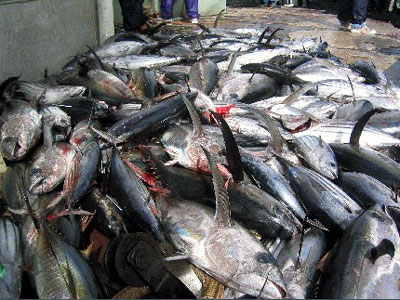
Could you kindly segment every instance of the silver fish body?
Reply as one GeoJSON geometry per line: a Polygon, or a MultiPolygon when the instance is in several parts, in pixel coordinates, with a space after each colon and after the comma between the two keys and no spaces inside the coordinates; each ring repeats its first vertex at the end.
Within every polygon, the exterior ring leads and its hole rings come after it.
{"type": "Polygon", "coordinates": [[[225,285],[250,295],[266,298],[280,298],[285,296],[285,287],[282,275],[272,256],[259,241],[252,236],[248,231],[235,221],[233,226],[228,228],[218,226],[214,218],[214,210],[199,204],[180,199],[171,206],[165,206],[166,210],[162,210],[163,214],[162,223],[176,248],[181,250],[188,254],[190,262],[200,268],[225,285]]]}
{"type": "Polygon", "coordinates": [[[313,136],[305,136],[295,137],[293,141],[297,151],[300,155],[313,170],[330,179],[336,179],[338,175],[338,166],[335,155],[329,145],[320,138],[313,136]]]}
{"type": "Polygon", "coordinates": [[[15,299],[20,297],[21,289],[22,270],[20,268],[22,261],[22,247],[20,238],[20,229],[6,218],[0,218],[0,299],[8,299],[13,298],[15,299]]]}

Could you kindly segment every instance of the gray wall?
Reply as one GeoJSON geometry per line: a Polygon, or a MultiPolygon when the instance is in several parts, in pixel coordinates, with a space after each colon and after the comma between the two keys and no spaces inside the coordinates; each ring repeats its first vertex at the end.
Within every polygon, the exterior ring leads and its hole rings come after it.
{"type": "Polygon", "coordinates": [[[97,14],[97,5],[95,0],[44,0],[22,1],[0,0],[0,82],[11,76],[19,76],[23,79],[30,80],[37,80],[41,78],[46,67],[50,73],[58,70],[76,54],[85,50],[86,45],[94,46],[98,45],[97,14]]]}

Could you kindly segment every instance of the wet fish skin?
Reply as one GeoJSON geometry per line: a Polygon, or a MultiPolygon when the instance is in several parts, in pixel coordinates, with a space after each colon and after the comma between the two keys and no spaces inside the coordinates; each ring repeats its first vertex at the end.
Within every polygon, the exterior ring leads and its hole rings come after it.
{"type": "Polygon", "coordinates": [[[65,179],[63,189],[68,207],[74,207],[81,197],[86,193],[93,183],[97,175],[99,164],[100,166],[100,147],[95,139],[94,134],[87,121],[82,121],[76,125],[70,137],[70,144],[76,148],[75,154],[70,163],[70,166],[65,179]]]}
{"type": "Polygon", "coordinates": [[[398,250],[400,246],[399,236],[395,225],[385,209],[382,209],[379,205],[375,205],[364,212],[344,233],[334,248],[323,274],[321,290],[321,296],[324,298],[338,298],[342,299],[365,298],[399,298],[398,281],[400,270],[398,250]]]}
{"type": "Polygon", "coordinates": [[[97,298],[102,297],[102,292],[93,273],[88,264],[78,251],[55,232],[46,224],[42,222],[42,227],[39,233],[37,248],[34,260],[34,278],[37,292],[39,297],[45,299],[68,298],[97,298]]]}
{"type": "Polygon", "coordinates": [[[109,182],[110,195],[115,198],[122,210],[124,216],[129,220],[134,216],[137,224],[141,229],[153,235],[157,240],[161,241],[165,240],[163,232],[159,221],[155,214],[156,209],[154,206],[152,198],[149,192],[143,184],[140,179],[122,160],[116,149],[113,149],[111,161],[111,172],[109,182]]]}
{"type": "Polygon", "coordinates": [[[253,177],[258,185],[265,191],[283,203],[298,219],[302,221],[306,219],[306,213],[299,202],[290,186],[284,177],[274,169],[267,165],[259,158],[243,151],[242,150],[241,155],[242,161],[245,168],[245,171],[253,177]]]}
{"type": "Polygon", "coordinates": [[[118,237],[120,234],[129,232],[127,228],[130,228],[129,224],[124,220],[123,212],[119,209],[107,195],[103,195],[96,187],[91,193],[82,199],[80,206],[83,209],[90,212],[97,212],[91,222],[95,228],[107,237],[111,239],[118,237]]]}
{"type": "Polygon", "coordinates": [[[218,80],[218,68],[217,64],[206,58],[205,58],[192,65],[190,70],[189,77],[189,85],[203,92],[207,95],[209,95],[216,85],[218,80]]]}
{"type": "Polygon", "coordinates": [[[279,67],[274,66],[267,63],[251,63],[244,65],[240,68],[243,70],[252,73],[258,73],[267,75],[272,78],[277,82],[281,84],[298,84],[303,83],[305,82],[293,75],[288,71],[279,67]]]}
{"type": "Polygon", "coordinates": [[[361,147],[352,147],[351,145],[332,143],[330,145],[337,158],[339,165],[347,169],[352,172],[357,172],[372,176],[389,187],[396,188],[400,187],[400,168],[398,163],[381,153],[374,150],[361,147]]]}
{"type": "Polygon", "coordinates": [[[267,193],[252,184],[246,183],[237,184],[232,182],[228,187],[228,191],[231,203],[232,216],[247,227],[255,230],[264,236],[269,237],[287,239],[293,236],[297,232],[302,230],[302,226],[301,224],[285,205],[267,193]]]}
{"type": "Polygon", "coordinates": [[[347,193],[358,203],[361,207],[366,208],[373,206],[376,204],[389,206],[391,205],[396,206],[398,203],[394,202],[395,196],[393,191],[381,182],[376,179],[375,178],[365,174],[352,172],[341,172],[338,179],[338,183],[343,189],[347,193]]]}
{"type": "Polygon", "coordinates": [[[118,41],[120,42],[115,42],[107,44],[105,44],[95,49],[95,52],[100,58],[114,56],[122,57],[130,55],[137,55],[141,53],[146,46],[146,43],[137,41],[118,41]]]}
{"type": "Polygon", "coordinates": [[[365,78],[367,83],[376,84],[386,85],[387,84],[387,80],[385,76],[382,71],[378,70],[372,63],[364,61],[357,61],[350,65],[350,66],[353,70],[357,71],[362,76],[365,78]]]}
{"type": "Polygon", "coordinates": [[[280,159],[279,161],[283,166],[287,177],[289,177],[290,183],[305,208],[312,216],[317,218],[325,227],[331,230],[345,230],[358,215],[361,210],[358,204],[347,195],[340,188],[324,177],[313,171],[300,166],[293,165],[287,161],[280,159]]]}
{"type": "Polygon", "coordinates": [[[22,270],[19,268],[22,263],[22,247],[20,238],[20,229],[9,220],[3,217],[0,220],[0,264],[4,269],[5,274],[0,279],[0,299],[9,299],[13,298],[15,299],[20,297],[21,289],[22,270]]]}
{"type": "MultiPolygon", "coordinates": [[[[176,166],[167,166],[158,158],[153,155],[151,155],[149,162],[157,179],[162,183],[164,187],[170,190],[172,194],[195,201],[194,198],[208,197],[212,198],[213,194],[212,189],[212,178],[208,175],[197,172],[184,168],[176,166]]],[[[215,201],[213,200],[213,204],[215,205],[215,201]]]]}
{"type": "Polygon", "coordinates": [[[234,222],[232,227],[218,226],[214,218],[214,210],[203,205],[185,200],[180,199],[169,205],[167,200],[160,202],[163,225],[176,248],[182,250],[189,255],[189,260],[198,267],[204,270],[225,285],[253,296],[260,296],[264,298],[279,298],[284,297],[285,285],[281,272],[276,266],[274,259],[261,243],[257,240],[243,227],[238,223],[234,222]]]}
{"type": "Polygon", "coordinates": [[[133,73],[133,84],[134,86],[133,91],[135,96],[139,98],[146,98],[150,99],[156,97],[158,90],[158,85],[156,72],[152,69],[143,67],[136,69],[133,73]]]}
{"type": "Polygon", "coordinates": [[[359,118],[366,113],[374,109],[373,105],[367,100],[357,100],[357,101],[347,104],[340,106],[335,113],[332,118],[335,119],[342,119],[350,121],[358,121],[359,118]]]}
{"type": "Polygon", "coordinates": [[[43,134],[45,142],[46,143],[50,144],[54,142],[60,142],[66,140],[71,131],[71,117],[61,109],[55,106],[48,106],[50,107],[45,107],[41,109],[40,114],[42,115],[43,127],[43,134]]]}
{"type": "Polygon", "coordinates": [[[256,102],[256,101],[268,98],[272,96],[276,93],[277,83],[273,79],[266,75],[260,74],[238,74],[238,75],[224,82],[224,84],[219,92],[218,99],[224,101],[233,98],[240,102],[247,103],[247,104],[256,102]]]}
{"type": "Polygon", "coordinates": [[[210,171],[208,167],[207,160],[201,148],[201,145],[210,151],[218,162],[218,163],[225,164],[226,160],[223,154],[224,146],[223,141],[210,136],[208,136],[205,131],[203,136],[197,136],[193,134],[193,126],[187,126],[173,125],[161,136],[161,141],[167,152],[171,158],[182,166],[189,169],[197,171],[201,170],[204,171],[210,171]]]}
{"type": "Polygon", "coordinates": [[[304,160],[313,170],[326,177],[333,180],[337,178],[338,174],[338,166],[336,158],[332,150],[327,143],[320,138],[313,136],[307,136],[305,135],[300,137],[295,137],[293,141],[297,151],[304,160]]]}
{"type": "Polygon", "coordinates": [[[42,117],[34,108],[24,101],[14,100],[3,108],[2,117],[3,123],[0,130],[0,151],[2,156],[8,160],[14,161],[24,159],[30,151],[39,141],[42,134],[42,117]]]}
{"type": "MultiPolygon", "coordinates": [[[[124,140],[133,139],[139,135],[150,134],[156,130],[168,127],[169,123],[174,120],[179,119],[185,115],[187,111],[183,101],[180,95],[178,95],[154,105],[153,106],[142,110],[136,114],[120,121],[116,123],[108,129],[107,133],[117,138],[124,140]]],[[[197,95],[194,93],[189,93],[185,95],[189,100],[193,100],[197,95]]]]}
{"type": "Polygon", "coordinates": [[[26,174],[27,178],[27,186],[30,193],[37,195],[47,193],[52,190],[63,181],[67,173],[68,168],[75,153],[75,151],[72,146],[67,143],[61,142],[52,145],[43,145],[34,152],[30,160],[26,174]]]}
{"type": "Polygon", "coordinates": [[[20,81],[18,83],[18,92],[23,94],[28,101],[32,103],[37,103],[40,105],[50,105],[59,103],[59,102],[72,97],[82,96],[85,91],[86,91],[86,87],[82,86],[69,86],[65,85],[55,86],[43,85],[43,84],[20,81]]]}
{"type": "Polygon", "coordinates": [[[22,186],[19,181],[23,179],[25,174],[26,165],[22,163],[16,163],[8,166],[3,176],[2,195],[3,200],[5,200],[7,206],[13,209],[22,209],[26,204],[24,200],[23,196],[20,191],[20,187],[22,186]]]}
{"type": "MultiPolygon", "coordinates": [[[[349,143],[351,133],[354,127],[355,122],[339,120],[331,120],[311,127],[304,131],[293,134],[297,137],[304,135],[311,135],[321,137],[327,144],[336,143],[340,143],[344,144],[349,143]]],[[[385,148],[400,145],[400,139],[399,139],[380,130],[367,125],[364,129],[360,139],[360,146],[375,149],[385,148]]]]}
{"type": "Polygon", "coordinates": [[[166,57],[154,55],[131,55],[119,58],[117,57],[112,57],[104,58],[105,62],[110,64],[123,70],[133,71],[141,67],[154,68],[171,65],[182,61],[183,57],[166,57]]]}
{"type": "Polygon", "coordinates": [[[89,89],[94,97],[99,99],[111,105],[117,105],[125,103],[130,103],[134,100],[134,95],[127,85],[120,79],[116,76],[112,74],[102,70],[94,69],[96,70],[90,70],[85,74],[80,75],[79,73],[72,77],[68,79],[67,83],[76,84],[84,86],[89,89]]]}
{"type": "Polygon", "coordinates": [[[94,98],[80,97],[72,97],[74,98],[69,98],[57,104],[57,106],[64,111],[70,116],[72,121],[76,124],[83,120],[88,120],[89,118],[94,119],[100,119],[104,118],[108,116],[110,111],[110,107],[104,102],[94,98]]]}
{"type": "Polygon", "coordinates": [[[312,298],[312,291],[316,278],[317,272],[317,265],[321,258],[325,253],[327,245],[326,237],[320,229],[312,228],[307,230],[304,234],[296,236],[289,240],[282,250],[280,252],[276,261],[281,270],[288,288],[288,293],[292,298],[303,299],[312,298]]]}

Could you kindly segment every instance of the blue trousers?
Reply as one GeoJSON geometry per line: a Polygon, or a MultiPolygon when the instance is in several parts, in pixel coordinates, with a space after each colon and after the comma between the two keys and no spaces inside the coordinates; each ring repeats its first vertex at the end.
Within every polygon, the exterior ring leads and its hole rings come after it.
{"type": "MultiPolygon", "coordinates": [[[[161,18],[166,19],[171,19],[173,16],[173,10],[174,0],[162,0],[161,3],[161,18]]],[[[186,13],[189,18],[198,18],[198,0],[185,0],[185,5],[186,13]]]]}
{"type": "Polygon", "coordinates": [[[365,23],[367,14],[368,4],[368,0],[339,0],[339,6],[338,19],[343,23],[349,23],[357,25],[362,25],[365,23]]]}
{"type": "Polygon", "coordinates": [[[124,29],[127,30],[132,31],[139,30],[141,26],[145,24],[147,17],[143,12],[143,1],[145,0],[119,0],[120,5],[122,10],[123,20],[124,29]]]}

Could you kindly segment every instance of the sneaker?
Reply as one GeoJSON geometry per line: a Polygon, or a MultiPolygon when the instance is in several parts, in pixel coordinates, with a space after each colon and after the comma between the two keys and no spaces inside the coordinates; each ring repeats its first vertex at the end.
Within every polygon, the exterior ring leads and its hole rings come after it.
{"type": "Polygon", "coordinates": [[[157,19],[157,20],[163,22],[167,23],[171,23],[175,20],[172,18],[165,18],[167,19],[160,17],[158,18],[157,19]]]}
{"type": "Polygon", "coordinates": [[[191,21],[190,22],[193,24],[198,24],[199,22],[197,18],[193,18],[189,20],[191,21]]]}
{"type": "Polygon", "coordinates": [[[364,26],[361,28],[352,28],[349,30],[353,33],[357,33],[366,34],[375,35],[376,33],[376,31],[367,27],[368,26],[364,26]]]}
{"type": "Polygon", "coordinates": [[[341,23],[339,27],[339,30],[346,31],[351,31],[351,27],[350,23],[341,23]]]}

